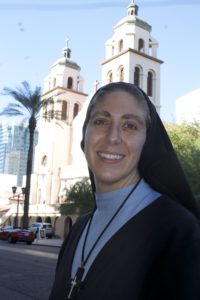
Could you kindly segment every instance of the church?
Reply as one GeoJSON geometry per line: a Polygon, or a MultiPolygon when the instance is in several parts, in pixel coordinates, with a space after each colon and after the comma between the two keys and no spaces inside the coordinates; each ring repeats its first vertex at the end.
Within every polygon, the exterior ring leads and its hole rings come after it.
{"type": "Polygon", "coordinates": [[[78,180],[88,175],[88,172],[84,156],[80,148],[81,132],[82,126],[88,103],[98,87],[111,82],[122,81],[133,83],[138,86],[146,92],[155,106],[159,114],[160,112],[160,68],[163,61],[157,58],[158,41],[151,35],[152,27],[146,21],[142,20],[138,17],[138,7],[133,0],[127,8],[127,15],[117,23],[113,28],[113,34],[110,39],[105,42],[105,57],[101,63],[101,70],[102,78],[100,83],[94,79],[94,87],[89,96],[84,89],[84,79],[81,75],[81,67],[73,60],[68,39],[62,52],[62,57],[55,61],[51,67],[49,73],[44,80],[43,99],[50,98],[54,100],[54,104],[48,105],[43,111],[38,126],[39,136],[35,154],[35,160],[32,177],[29,214],[30,216],[30,223],[36,221],[51,222],[55,229],[55,233],[62,238],[65,236],[76,219],[78,215],[61,216],[59,212],[59,206],[63,201],[66,187],[70,186],[78,180]]]}

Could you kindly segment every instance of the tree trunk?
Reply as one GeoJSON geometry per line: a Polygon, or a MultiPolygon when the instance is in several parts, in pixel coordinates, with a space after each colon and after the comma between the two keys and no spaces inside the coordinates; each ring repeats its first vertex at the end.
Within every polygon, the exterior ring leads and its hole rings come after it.
{"type": "Polygon", "coordinates": [[[34,134],[36,126],[36,121],[35,117],[31,116],[31,117],[29,120],[29,146],[27,162],[26,177],[26,183],[25,194],[24,207],[23,224],[23,228],[27,229],[29,224],[29,203],[31,184],[31,178],[33,159],[34,141],[34,134]]]}

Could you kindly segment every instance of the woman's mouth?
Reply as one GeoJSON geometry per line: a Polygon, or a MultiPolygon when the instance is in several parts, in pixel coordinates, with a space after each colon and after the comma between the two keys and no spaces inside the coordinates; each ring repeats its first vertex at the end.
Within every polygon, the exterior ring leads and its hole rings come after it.
{"type": "Polygon", "coordinates": [[[101,158],[113,161],[118,161],[122,159],[123,157],[124,159],[124,155],[119,154],[115,153],[110,153],[98,151],[97,153],[101,158]]]}

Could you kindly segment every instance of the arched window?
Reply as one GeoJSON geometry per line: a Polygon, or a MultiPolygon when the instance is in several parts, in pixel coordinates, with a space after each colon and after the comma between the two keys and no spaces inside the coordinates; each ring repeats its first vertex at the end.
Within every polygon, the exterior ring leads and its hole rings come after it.
{"type": "Polygon", "coordinates": [[[71,49],[68,48],[67,51],[67,58],[71,58],[71,49]]]}
{"type": "Polygon", "coordinates": [[[78,77],[77,75],[77,91],[79,91],[80,79],[79,75],[78,77]]]}
{"type": "Polygon", "coordinates": [[[107,75],[107,83],[109,83],[113,82],[113,76],[112,71],[109,71],[107,75]]]}
{"type": "Polygon", "coordinates": [[[68,77],[67,86],[68,89],[72,89],[73,85],[73,78],[72,77],[68,77]]]}
{"type": "Polygon", "coordinates": [[[43,116],[45,120],[47,120],[48,114],[48,105],[45,103],[43,107],[43,116]]]}
{"type": "Polygon", "coordinates": [[[128,14],[129,15],[134,15],[134,10],[133,9],[129,9],[128,14]]]}
{"type": "Polygon", "coordinates": [[[42,166],[46,166],[47,164],[47,156],[45,154],[42,158],[41,163],[42,166]]]}
{"type": "Polygon", "coordinates": [[[152,56],[152,41],[153,40],[149,39],[149,55],[152,56]]]}
{"type": "Polygon", "coordinates": [[[140,52],[144,52],[144,40],[143,39],[139,39],[138,45],[138,49],[140,52]]]}
{"type": "Polygon", "coordinates": [[[66,120],[67,118],[67,102],[66,101],[62,101],[62,105],[61,116],[61,120],[66,120]]]}
{"type": "Polygon", "coordinates": [[[55,115],[54,107],[54,103],[49,103],[51,104],[45,104],[43,108],[43,116],[45,120],[50,121],[52,119],[54,119],[55,115]]]}
{"type": "Polygon", "coordinates": [[[139,67],[135,67],[134,74],[134,84],[139,87],[140,87],[140,71],[139,67]]]}
{"type": "Polygon", "coordinates": [[[119,81],[124,81],[124,67],[120,67],[119,72],[119,81]]]}
{"type": "Polygon", "coordinates": [[[45,216],[45,222],[52,224],[51,223],[51,217],[47,216],[46,218],[45,216]]]}
{"type": "Polygon", "coordinates": [[[118,46],[119,52],[123,51],[123,40],[120,40],[118,46]]]}
{"type": "Polygon", "coordinates": [[[112,57],[114,54],[114,46],[112,46],[112,51],[111,49],[112,53],[112,57]]]}
{"type": "Polygon", "coordinates": [[[153,96],[153,76],[152,72],[148,72],[147,81],[147,95],[149,96],[153,96]]]}
{"type": "Polygon", "coordinates": [[[36,222],[42,222],[42,217],[38,216],[36,219],[36,222]]]}
{"type": "Polygon", "coordinates": [[[79,105],[76,103],[75,102],[73,113],[73,119],[77,116],[79,109],[79,105]]]}

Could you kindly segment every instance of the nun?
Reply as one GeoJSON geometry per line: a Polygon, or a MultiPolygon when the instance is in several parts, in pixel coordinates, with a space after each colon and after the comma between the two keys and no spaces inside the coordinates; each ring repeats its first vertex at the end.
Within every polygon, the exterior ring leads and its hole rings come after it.
{"type": "Polygon", "coordinates": [[[83,127],[83,135],[81,144],[88,166],[95,205],[94,211],[80,217],[74,225],[64,241],[59,254],[55,277],[49,300],[65,300],[69,299],[80,300],[200,300],[200,241],[199,210],[187,180],[166,131],[153,104],[144,92],[133,84],[122,82],[115,82],[106,85],[97,90],[90,102],[83,127]]]}

